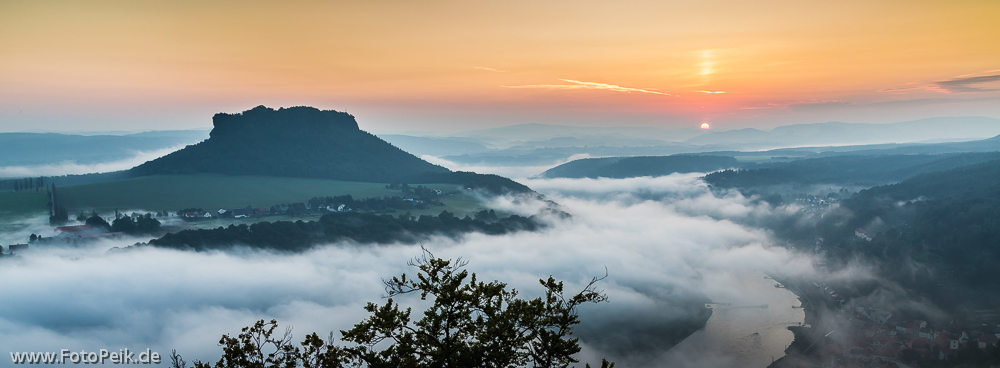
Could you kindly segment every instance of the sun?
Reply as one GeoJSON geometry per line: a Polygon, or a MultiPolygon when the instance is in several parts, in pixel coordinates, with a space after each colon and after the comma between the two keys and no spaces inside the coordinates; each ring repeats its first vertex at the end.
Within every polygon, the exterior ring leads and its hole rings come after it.
{"type": "Polygon", "coordinates": [[[705,130],[710,129],[710,127],[709,123],[705,122],[701,124],[700,128],[705,130]]]}

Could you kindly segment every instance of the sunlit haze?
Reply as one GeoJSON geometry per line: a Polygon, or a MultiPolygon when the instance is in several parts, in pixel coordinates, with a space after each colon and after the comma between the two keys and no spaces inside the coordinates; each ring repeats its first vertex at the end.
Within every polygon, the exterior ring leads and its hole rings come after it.
{"type": "Polygon", "coordinates": [[[136,131],[210,127],[213,113],[242,111],[256,105],[282,107],[305,105],[350,112],[364,129],[377,132],[449,132],[526,123],[602,126],[700,127],[703,122],[721,130],[817,122],[886,123],[941,116],[1000,116],[1000,3],[993,1],[850,1],[830,2],[630,1],[382,2],[92,1],[70,2],[0,1],[0,131],[136,131]]]}

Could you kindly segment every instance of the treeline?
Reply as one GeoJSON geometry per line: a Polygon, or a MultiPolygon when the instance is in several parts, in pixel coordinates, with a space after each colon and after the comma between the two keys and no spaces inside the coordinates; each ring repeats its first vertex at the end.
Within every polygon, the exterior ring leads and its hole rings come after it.
{"type": "Polygon", "coordinates": [[[92,212],[89,217],[83,213],[77,214],[77,220],[82,222],[95,228],[99,228],[111,232],[120,232],[128,234],[149,234],[157,232],[162,224],[150,213],[141,214],[139,213],[134,213],[127,215],[116,211],[115,218],[110,224],[95,212],[92,212]]]}
{"type": "Polygon", "coordinates": [[[45,177],[38,177],[36,178],[24,178],[14,179],[0,180],[0,190],[25,191],[33,191],[37,192],[46,189],[45,177]]]}
{"type": "Polygon", "coordinates": [[[543,226],[534,216],[526,217],[514,215],[499,219],[493,211],[482,211],[474,218],[467,216],[460,218],[449,212],[444,211],[437,216],[424,215],[415,217],[405,214],[397,216],[350,212],[325,214],[317,221],[294,221],[260,222],[249,225],[231,225],[225,228],[186,230],[175,233],[169,233],[158,239],[151,240],[148,244],[160,247],[201,251],[228,248],[239,244],[257,248],[294,252],[304,251],[316,244],[346,240],[351,240],[361,243],[388,243],[397,242],[412,243],[436,234],[454,237],[471,232],[499,235],[523,230],[534,231],[543,226]]]}
{"type": "Polygon", "coordinates": [[[126,171],[117,171],[115,172],[86,174],[74,175],[48,176],[27,178],[7,179],[0,180],[0,191],[10,190],[17,191],[33,190],[38,191],[44,190],[48,186],[52,184],[60,186],[87,184],[97,183],[128,179],[135,176],[126,171]]]}

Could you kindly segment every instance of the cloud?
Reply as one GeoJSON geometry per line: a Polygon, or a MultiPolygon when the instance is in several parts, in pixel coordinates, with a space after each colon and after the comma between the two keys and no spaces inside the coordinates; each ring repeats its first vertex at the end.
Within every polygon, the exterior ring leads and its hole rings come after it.
{"type": "Polygon", "coordinates": [[[626,87],[622,87],[617,85],[592,82],[588,82],[565,79],[559,79],[570,84],[538,85],[529,85],[501,86],[505,88],[520,88],[543,89],[591,89],[606,90],[629,93],[634,92],[645,93],[669,96],[677,96],[672,94],[644,89],[626,87]]]}
{"type": "Polygon", "coordinates": [[[476,69],[493,72],[506,72],[505,70],[501,70],[493,68],[476,66],[472,68],[476,69]]]}
{"type": "Polygon", "coordinates": [[[996,82],[1000,82],[1000,74],[995,74],[991,75],[986,75],[967,77],[960,77],[942,81],[933,82],[932,84],[909,87],[890,88],[878,90],[877,92],[902,92],[914,90],[930,90],[945,93],[971,93],[994,92],[1000,91],[1000,85],[994,84],[990,84],[988,88],[980,85],[996,82]]]}
{"type": "Polygon", "coordinates": [[[110,172],[129,169],[150,160],[161,157],[185,147],[185,144],[173,147],[150,151],[134,151],[131,157],[117,161],[89,164],[81,164],[71,161],[49,164],[29,166],[0,166],[0,178],[8,178],[69,175],[110,172]]]}
{"type": "Polygon", "coordinates": [[[713,91],[701,90],[699,91],[694,91],[696,92],[710,94],[723,94],[728,93],[730,92],[722,91],[713,91]]]}
{"type": "Polygon", "coordinates": [[[1000,81],[1000,75],[987,75],[974,77],[960,78],[937,82],[933,85],[935,89],[949,93],[963,93],[986,92],[995,92],[1000,91],[1000,88],[988,88],[976,87],[975,85],[992,82],[1000,81]]]}
{"type": "Polygon", "coordinates": [[[746,106],[739,108],[742,110],[777,109],[806,110],[812,110],[823,109],[833,107],[847,106],[856,105],[856,103],[836,100],[811,100],[807,101],[788,102],[780,103],[768,103],[764,105],[750,106],[746,106]]]}

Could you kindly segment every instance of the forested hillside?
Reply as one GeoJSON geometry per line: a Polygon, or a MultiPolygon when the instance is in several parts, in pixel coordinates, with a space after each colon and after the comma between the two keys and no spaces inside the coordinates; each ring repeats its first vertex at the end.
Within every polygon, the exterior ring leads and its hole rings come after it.
{"type": "Polygon", "coordinates": [[[673,155],[665,156],[617,157],[580,159],[555,167],[545,172],[540,176],[550,178],[595,178],[599,177],[616,178],[624,178],[644,176],[661,176],[676,173],[701,172],[709,172],[729,168],[739,167],[739,163],[735,158],[724,156],[673,155]]]}
{"type": "Polygon", "coordinates": [[[750,188],[770,186],[825,184],[873,186],[896,182],[907,179],[919,174],[952,169],[957,167],[1000,159],[1000,151],[987,153],[957,153],[934,155],[847,155],[799,160],[786,163],[769,164],[765,167],[753,169],[749,167],[745,170],[727,170],[710,174],[705,177],[706,182],[717,188],[750,188]]]}

